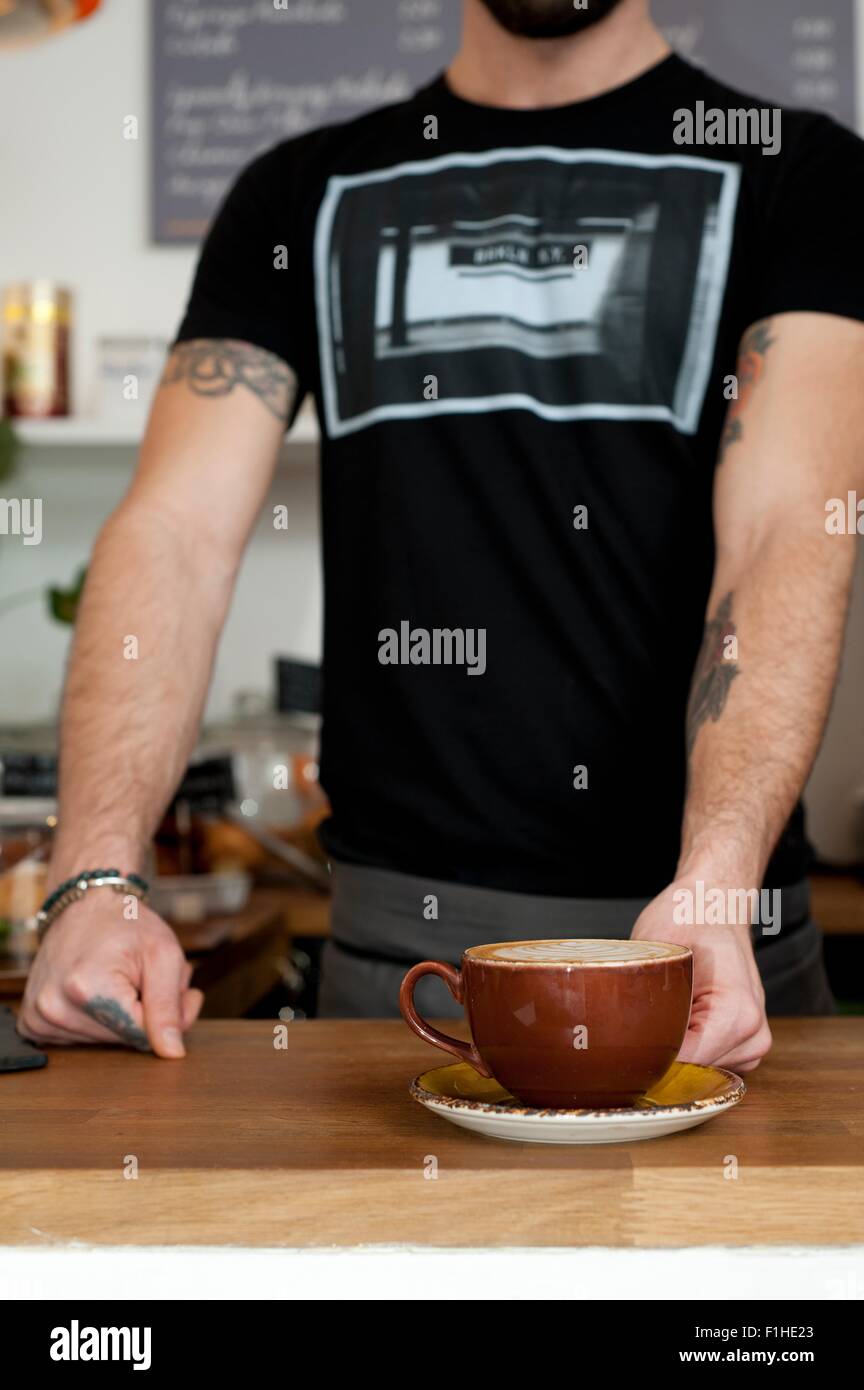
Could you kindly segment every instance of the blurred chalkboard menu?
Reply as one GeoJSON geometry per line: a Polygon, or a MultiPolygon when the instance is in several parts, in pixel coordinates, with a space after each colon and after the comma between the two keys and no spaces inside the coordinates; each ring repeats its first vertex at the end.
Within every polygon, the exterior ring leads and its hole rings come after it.
{"type": "Polygon", "coordinates": [[[780,104],[824,110],[851,127],[856,125],[855,24],[856,0],[651,0],[652,15],[674,48],[686,59],[708,68],[714,76],[745,92],[780,104]]]}
{"type": "MultiPolygon", "coordinates": [[[[153,238],[160,243],[194,242],[200,238],[229,183],[257,152],[293,135],[401,99],[445,66],[459,43],[460,0],[152,0],[153,238]]],[[[678,51],[744,91],[779,103],[825,109],[852,126],[855,121],[854,0],[683,0],[651,0],[655,18],[678,51]]]]}
{"type": "Polygon", "coordinates": [[[154,162],[153,235],[157,243],[198,240],[229,183],[255,153],[307,129],[349,118],[365,110],[404,99],[446,65],[458,45],[461,6],[457,0],[285,0],[277,7],[272,0],[152,0],[154,162]]]}

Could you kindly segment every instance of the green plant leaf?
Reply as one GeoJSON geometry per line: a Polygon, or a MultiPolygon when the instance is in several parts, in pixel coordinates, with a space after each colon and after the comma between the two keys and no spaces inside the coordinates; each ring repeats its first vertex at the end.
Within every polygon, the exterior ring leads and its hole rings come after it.
{"type": "Polygon", "coordinates": [[[50,613],[57,621],[71,625],[75,623],[87,573],[87,568],[83,567],[78,572],[74,582],[69,588],[52,587],[47,590],[47,595],[50,613]]]}
{"type": "Polygon", "coordinates": [[[14,471],[18,453],[20,448],[20,441],[10,421],[6,418],[0,418],[0,480],[10,477],[14,471]]]}

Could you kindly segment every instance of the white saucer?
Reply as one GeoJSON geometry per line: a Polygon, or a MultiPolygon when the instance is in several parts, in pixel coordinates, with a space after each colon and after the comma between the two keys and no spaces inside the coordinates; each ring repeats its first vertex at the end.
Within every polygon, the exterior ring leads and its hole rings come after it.
{"type": "Polygon", "coordinates": [[[701,1124],[737,1104],[747,1091],[742,1079],[726,1069],[676,1062],[642,1101],[627,1109],[591,1110],[570,1109],[542,1110],[520,1106],[496,1081],[482,1077],[464,1062],[430,1070],[415,1078],[410,1087],[410,1094],[425,1107],[455,1124],[490,1137],[514,1141],[567,1144],[631,1142],[675,1133],[701,1124]]]}

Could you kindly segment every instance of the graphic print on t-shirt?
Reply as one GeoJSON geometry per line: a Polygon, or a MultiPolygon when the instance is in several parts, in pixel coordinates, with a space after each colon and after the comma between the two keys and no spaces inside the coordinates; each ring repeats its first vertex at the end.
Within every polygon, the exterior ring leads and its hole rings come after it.
{"type": "Polygon", "coordinates": [[[520,407],[548,419],[634,419],[667,421],[686,434],[696,431],[711,367],[730,254],[740,175],[738,165],[692,157],[533,147],[440,157],[353,176],[331,176],[318,216],[315,237],[315,279],[326,426],[332,438],[383,420],[520,407]]]}

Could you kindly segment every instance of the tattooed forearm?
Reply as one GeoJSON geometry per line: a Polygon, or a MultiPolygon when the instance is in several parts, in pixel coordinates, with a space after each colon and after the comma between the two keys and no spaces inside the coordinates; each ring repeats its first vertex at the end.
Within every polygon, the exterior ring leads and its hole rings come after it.
{"type": "Polygon", "coordinates": [[[83,1011],[96,1021],[117,1035],[118,1040],[140,1051],[150,1051],[150,1045],[146,1035],[117,1001],[107,996],[96,996],[83,1005],[83,1011]]]}
{"type": "Polygon", "coordinates": [[[692,752],[698,733],[708,719],[715,723],[723,712],[732,682],[738,674],[736,626],[732,618],[732,605],[733,595],[730,591],[721,602],[714,615],[706,625],[702,645],[696,662],[687,713],[686,736],[688,755],[692,752]]]}
{"type": "Polygon", "coordinates": [[[286,422],[296,393],[297,379],[286,363],[272,353],[239,340],[213,339],[197,339],[176,344],[167,362],[161,384],[165,386],[183,382],[196,394],[204,396],[225,396],[239,386],[245,386],[256,395],[278,419],[286,422]]]}
{"type": "Polygon", "coordinates": [[[766,319],[756,324],[747,331],[740,345],[737,369],[738,396],[731,404],[727,415],[719,449],[718,462],[722,463],[730,446],[743,438],[743,415],[755,389],[764,373],[766,356],[775,339],[771,336],[772,320],[766,319]]]}

